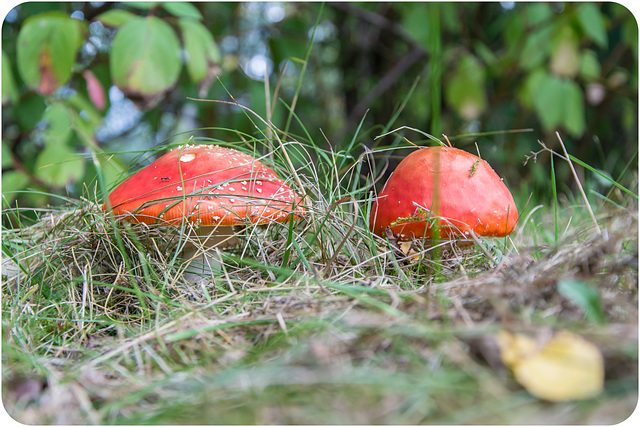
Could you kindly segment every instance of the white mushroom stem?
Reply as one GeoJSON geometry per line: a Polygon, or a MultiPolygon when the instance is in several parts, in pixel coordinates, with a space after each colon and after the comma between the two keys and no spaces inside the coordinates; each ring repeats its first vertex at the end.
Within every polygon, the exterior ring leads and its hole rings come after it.
{"type": "Polygon", "coordinates": [[[193,283],[208,279],[220,273],[222,269],[221,261],[216,253],[215,248],[222,249],[235,246],[240,242],[234,232],[233,227],[227,226],[201,226],[192,234],[188,235],[187,240],[183,248],[182,256],[187,263],[183,275],[186,281],[193,283]]]}

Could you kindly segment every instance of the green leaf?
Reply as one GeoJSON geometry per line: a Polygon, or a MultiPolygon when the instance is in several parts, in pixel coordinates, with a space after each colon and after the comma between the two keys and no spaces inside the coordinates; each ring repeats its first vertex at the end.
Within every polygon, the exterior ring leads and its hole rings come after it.
{"type": "Polygon", "coordinates": [[[563,85],[563,92],[565,103],[565,127],[573,137],[580,137],[584,132],[586,125],[585,116],[584,97],[583,93],[579,85],[575,82],[571,80],[566,80],[563,85]]]}
{"type": "Polygon", "coordinates": [[[581,56],[580,65],[580,69],[579,73],[582,78],[587,81],[593,81],[599,78],[601,73],[601,66],[597,56],[596,52],[592,50],[584,50],[581,56]]]}
{"type": "Polygon", "coordinates": [[[558,282],[557,287],[559,293],[577,306],[582,309],[586,318],[592,322],[601,324],[605,323],[606,319],[602,308],[600,296],[598,290],[584,281],[575,279],[564,279],[558,282]]]}
{"type": "Polygon", "coordinates": [[[68,105],[69,111],[68,117],[72,124],[75,134],[82,143],[88,147],[94,147],[96,142],[94,137],[96,128],[103,123],[103,117],[90,100],[84,94],[78,93],[66,98],[64,102],[68,105]]]}
{"type": "Polygon", "coordinates": [[[603,48],[607,48],[608,42],[604,19],[603,15],[598,8],[595,3],[584,2],[580,4],[577,9],[577,16],[583,30],[597,45],[603,48]]]}
{"type": "Polygon", "coordinates": [[[220,53],[213,37],[206,27],[199,22],[191,19],[180,19],[178,23],[181,30],[184,43],[184,47],[188,55],[186,63],[187,71],[190,78],[193,82],[198,83],[208,76],[212,67],[220,62],[220,53]]]}
{"type": "Polygon", "coordinates": [[[200,12],[193,4],[186,2],[162,2],[161,5],[166,11],[175,16],[182,18],[190,18],[198,20],[202,20],[203,18],[200,12]]]}
{"type": "Polygon", "coordinates": [[[622,25],[622,40],[630,46],[636,60],[637,62],[638,54],[638,25],[633,15],[627,12],[629,16],[625,19],[622,25]]]}
{"type": "Polygon", "coordinates": [[[43,117],[47,123],[47,127],[44,132],[45,147],[37,156],[34,167],[34,175],[46,183],[56,187],[63,187],[82,178],[85,170],[85,160],[72,149],[69,144],[74,134],[74,128],[78,129],[77,123],[74,123],[74,119],[79,120],[79,114],[63,102],[55,102],[45,110],[43,117]]]}
{"type": "Polygon", "coordinates": [[[154,7],[159,3],[157,2],[152,2],[136,1],[132,1],[126,3],[127,6],[136,8],[142,10],[149,10],[154,7]]]}
{"type": "Polygon", "coordinates": [[[152,16],[145,18],[135,18],[130,20],[122,26],[115,36],[112,45],[110,64],[110,70],[115,84],[128,95],[134,94],[143,96],[158,95],[170,88],[177,80],[181,66],[179,42],[176,35],[170,26],[157,17],[152,16]]]}
{"type": "MultiPolygon", "coordinates": [[[[459,15],[459,5],[455,4],[455,2],[439,2],[438,6],[440,13],[442,24],[442,28],[451,33],[455,34],[459,34],[463,25],[459,15]]],[[[477,12],[477,9],[472,11],[477,12]]],[[[476,4],[472,6],[479,6],[476,4]]]]}
{"type": "Polygon", "coordinates": [[[110,27],[116,28],[120,27],[126,23],[130,20],[137,17],[136,15],[128,11],[120,9],[111,9],[97,16],[95,19],[100,22],[104,25],[110,27]]]}
{"type": "Polygon", "coordinates": [[[523,22],[527,19],[524,14],[515,14],[506,21],[502,32],[505,43],[508,48],[509,56],[519,56],[520,51],[522,48],[522,42],[527,35],[526,32],[526,27],[523,22]]]}
{"type": "Polygon", "coordinates": [[[550,26],[544,26],[532,32],[531,35],[526,38],[525,44],[520,55],[520,60],[521,66],[525,69],[531,69],[541,64],[551,52],[550,44],[553,34],[553,28],[550,26]]]}
{"type": "Polygon", "coordinates": [[[3,105],[9,102],[15,102],[18,97],[18,93],[13,74],[11,67],[11,62],[7,54],[2,49],[2,103],[3,105]]]}
{"type": "Polygon", "coordinates": [[[74,123],[75,125],[79,126],[81,122],[86,123],[92,130],[88,133],[93,134],[93,129],[103,124],[103,117],[86,95],[78,93],[68,97],[66,101],[70,107],[73,107],[73,113],[70,113],[70,118],[74,123]]]}
{"type": "Polygon", "coordinates": [[[564,112],[562,93],[562,82],[558,77],[548,74],[539,83],[539,87],[537,90],[537,95],[534,99],[534,106],[543,126],[547,130],[552,130],[562,123],[564,112]]]}
{"type": "Polygon", "coordinates": [[[474,44],[474,51],[483,62],[489,67],[493,66],[494,64],[498,63],[499,59],[497,54],[491,48],[481,41],[476,41],[474,44]]]}
{"type": "Polygon", "coordinates": [[[467,120],[473,120],[483,113],[486,108],[487,103],[485,91],[485,72],[484,67],[473,55],[464,55],[458,62],[448,83],[445,88],[445,96],[447,101],[461,116],[467,120]]]}
{"type": "Polygon", "coordinates": [[[531,108],[534,108],[535,100],[538,96],[540,87],[542,83],[548,75],[548,73],[544,68],[540,67],[530,71],[526,77],[519,93],[520,99],[524,106],[531,108]]]}
{"type": "Polygon", "coordinates": [[[3,140],[2,143],[2,150],[1,165],[2,169],[4,169],[12,166],[13,164],[11,150],[9,146],[8,142],[7,142],[3,140]]]}
{"type": "Polygon", "coordinates": [[[550,61],[550,68],[555,75],[566,77],[573,77],[578,73],[580,61],[579,42],[574,32],[570,28],[565,28],[554,38],[550,61]]]}
{"type": "Polygon", "coordinates": [[[29,183],[29,179],[27,175],[21,171],[11,170],[2,173],[2,195],[4,200],[5,198],[7,202],[12,202],[17,196],[17,192],[22,190],[26,188],[29,183]]]}
{"type": "Polygon", "coordinates": [[[526,15],[528,19],[526,24],[531,27],[537,26],[546,20],[550,19],[554,15],[553,11],[549,5],[545,3],[532,2],[532,3],[527,4],[527,11],[526,15]]]}
{"type": "Polygon", "coordinates": [[[43,117],[47,121],[48,126],[44,133],[45,139],[45,143],[49,146],[54,146],[67,144],[72,134],[71,124],[72,124],[69,112],[62,102],[57,102],[48,107],[45,111],[43,117]]]}
{"type": "Polygon", "coordinates": [[[429,26],[425,24],[426,17],[423,14],[415,13],[415,9],[408,3],[400,3],[401,7],[400,9],[401,13],[401,22],[402,26],[408,34],[411,34],[414,39],[424,48],[428,50],[430,45],[429,42],[429,26]]]}
{"type": "Polygon", "coordinates": [[[58,13],[45,13],[27,19],[20,30],[17,41],[17,62],[20,75],[28,86],[43,95],[50,95],[59,87],[69,81],[76,54],[82,42],[80,21],[58,13]]]}
{"type": "Polygon", "coordinates": [[[85,162],[83,158],[72,150],[68,145],[59,143],[60,144],[48,144],[39,154],[36,160],[34,171],[35,176],[52,186],[63,187],[80,179],[84,176],[85,162]]]}
{"type": "Polygon", "coordinates": [[[562,79],[554,75],[548,74],[538,82],[538,87],[530,89],[536,94],[533,99],[534,107],[543,126],[547,130],[553,130],[561,126],[568,130],[574,136],[580,136],[584,131],[585,127],[584,96],[579,86],[574,81],[562,79]]]}
{"type": "Polygon", "coordinates": [[[32,130],[40,120],[44,112],[46,107],[44,98],[40,95],[34,94],[34,95],[18,102],[14,107],[15,117],[21,130],[26,131],[32,130]]]}

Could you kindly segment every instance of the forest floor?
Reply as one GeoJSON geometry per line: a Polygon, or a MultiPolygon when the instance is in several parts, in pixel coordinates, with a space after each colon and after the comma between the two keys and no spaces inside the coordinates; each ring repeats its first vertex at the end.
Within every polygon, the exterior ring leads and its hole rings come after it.
{"type": "MultiPolygon", "coordinates": [[[[561,203],[557,216],[532,208],[510,239],[489,239],[465,245],[448,242],[394,248],[355,223],[350,204],[327,211],[322,234],[309,225],[297,229],[288,247],[288,228],[255,228],[239,231],[242,246],[215,252],[220,262],[215,273],[196,283],[185,282],[175,236],[169,230],[127,226],[106,220],[98,204],[79,200],[75,206],[44,212],[35,223],[3,231],[2,306],[2,394],[5,410],[14,419],[27,424],[152,424],[480,424],[615,424],[628,418],[636,408],[638,385],[638,273],[637,208],[606,204],[591,217],[580,204],[561,203]],[[551,399],[538,396],[519,379],[505,359],[500,334],[519,334],[533,339],[536,354],[560,331],[568,331],[595,346],[603,359],[603,388],[591,397],[551,399]]],[[[557,389],[571,381],[559,370],[557,389]]]]}

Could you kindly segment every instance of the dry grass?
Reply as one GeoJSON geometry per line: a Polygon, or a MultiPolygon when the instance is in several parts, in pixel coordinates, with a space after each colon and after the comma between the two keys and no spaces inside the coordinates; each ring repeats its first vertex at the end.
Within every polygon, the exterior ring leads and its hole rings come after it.
{"type": "Polygon", "coordinates": [[[24,423],[370,423],[563,423],[618,422],[632,413],[637,397],[637,215],[631,209],[602,210],[597,222],[604,233],[596,234],[591,220],[578,209],[565,208],[573,221],[559,245],[543,244],[548,217],[527,225],[512,243],[494,239],[479,246],[413,246],[414,256],[406,258],[362,227],[361,207],[351,202],[333,205],[319,196],[313,207],[315,222],[305,221],[296,227],[288,247],[288,226],[252,227],[239,231],[242,246],[219,252],[224,268],[196,285],[182,280],[183,262],[179,255],[181,230],[113,224],[93,202],[79,201],[74,207],[48,212],[33,224],[4,231],[3,243],[13,256],[3,259],[3,400],[10,415],[24,423]],[[606,358],[607,390],[596,400],[558,404],[539,401],[520,388],[502,365],[492,336],[500,329],[524,331],[535,335],[562,328],[574,330],[597,344],[606,358]],[[558,283],[567,279],[582,281],[598,290],[602,322],[586,317],[585,307],[558,293],[558,283]]]}
{"type": "Polygon", "coordinates": [[[280,140],[273,161],[306,197],[309,215],[299,223],[250,226],[236,231],[241,245],[212,252],[221,265],[195,282],[184,278],[187,264],[180,251],[194,230],[120,223],[103,214],[98,201],[70,200],[67,207],[39,211],[36,219],[26,217],[33,211],[10,210],[4,213],[2,280],[3,400],[8,413],[21,423],[91,424],[96,423],[229,424],[614,423],[625,419],[636,407],[638,380],[638,272],[637,205],[617,192],[595,212],[565,201],[557,215],[537,207],[523,215],[514,238],[466,242],[415,243],[408,249],[371,235],[366,226],[371,195],[358,182],[366,155],[356,159],[296,143],[286,147],[280,140]],[[553,403],[538,400],[518,385],[501,362],[494,338],[499,330],[518,331],[542,337],[557,329],[570,329],[597,344],[606,360],[606,387],[601,395],[588,401],[553,403]]]}

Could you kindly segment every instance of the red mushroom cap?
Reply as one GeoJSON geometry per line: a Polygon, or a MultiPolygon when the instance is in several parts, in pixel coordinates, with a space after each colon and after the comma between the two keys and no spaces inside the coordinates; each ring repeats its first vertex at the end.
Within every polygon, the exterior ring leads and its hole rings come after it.
{"type": "MultiPolygon", "coordinates": [[[[285,222],[293,212],[297,220],[305,211],[300,205],[301,199],[273,171],[251,156],[233,149],[208,145],[186,145],[170,151],[120,184],[107,198],[115,216],[124,216],[133,221],[149,224],[179,224],[184,220],[202,225],[216,225],[227,226],[251,223],[263,224],[274,221],[285,222]]],[[[106,201],[102,209],[107,210],[106,201]]]]}
{"type": "Polygon", "coordinates": [[[384,236],[387,225],[397,238],[402,241],[425,237],[432,238],[432,224],[439,218],[440,235],[450,237],[468,237],[471,229],[476,235],[500,237],[510,234],[515,228],[518,217],[517,209],[511,194],[501,179],[485,161],[474,155],[456,148],[439,146],[419,149],[403,159],[389,178],[372,207],[370,219],[370,229],[377,235],[384,236]]]}

